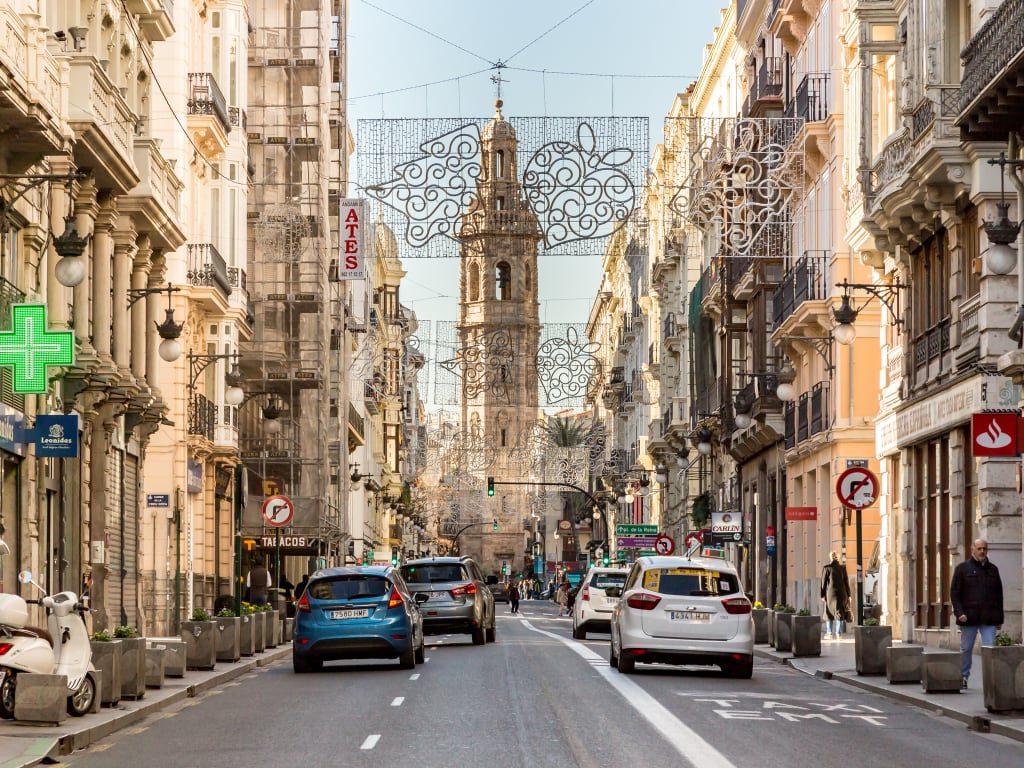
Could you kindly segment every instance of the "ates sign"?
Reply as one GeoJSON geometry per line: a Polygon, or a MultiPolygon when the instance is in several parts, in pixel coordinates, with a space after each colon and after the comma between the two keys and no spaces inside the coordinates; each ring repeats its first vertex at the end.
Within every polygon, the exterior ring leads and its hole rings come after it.
{"type": "Polygon", "coordinates": [[[1015,456],[1021,453],[1018,438],[1018,425],[1020,418],[1016,413],[972,413],[971,426],[973,456],[1015,456]]]}
{"type": "Polygon", "coordinates": [[[360,280],[366,277],[365,225],[365,201],[357,197],[340,200],[340,248],[338,272],[338,280],[360,280]]]}

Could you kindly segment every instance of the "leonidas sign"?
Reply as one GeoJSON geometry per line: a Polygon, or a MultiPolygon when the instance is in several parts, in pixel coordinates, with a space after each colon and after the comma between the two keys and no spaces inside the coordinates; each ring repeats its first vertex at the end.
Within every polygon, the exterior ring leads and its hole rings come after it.
{"type": "Polygon", "coordinates": [[[364,231],[365,205],[363,199],[342,199],[340,203],[340,260],[338,272],[338,280],[344,280],[365,279],[365,263],[366,259],[364,231]]]}
{"type": "Polygon", "coordinates": [[[1018,424],[1020,417],[1015,413],[973,413],[971,422],[973,456],[1017,456],[1020,452],[1018,438],[1018,424]]]}
{"type": "Polygon", "coordinates": [[[739,514],[734,511],[711,512],[711,530],[713,535],[729,535],[737,533],[742,533],[742,520],[739,514]]]}

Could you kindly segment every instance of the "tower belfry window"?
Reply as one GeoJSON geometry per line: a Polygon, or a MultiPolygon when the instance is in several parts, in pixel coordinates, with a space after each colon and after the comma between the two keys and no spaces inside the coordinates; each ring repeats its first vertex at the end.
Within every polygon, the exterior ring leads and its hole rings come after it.
{"type": "Polygon", "coordinates": [[[503,178],[505,175],[504,151],[499,150],[494,153],[494,173],[496,178],[503,178]]]}
{"type": "Polygon", "coordinates": [[[508,263],[503,261],[497,264],[495,273],[496,287],[495,299],[503,301],[511,299],[511,269],[508,263]]]}

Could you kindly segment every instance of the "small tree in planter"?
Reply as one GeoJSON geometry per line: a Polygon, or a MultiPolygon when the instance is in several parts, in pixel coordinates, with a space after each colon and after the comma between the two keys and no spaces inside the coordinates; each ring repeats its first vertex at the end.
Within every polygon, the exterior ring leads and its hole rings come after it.
{"type": "Polygon", "coordinates": [[[801,608],[791,620],[791,649],[794,656],[821,656],[821,615],[812,615],[810,610],[801,608]]]}
{"type": "Polygon", "coordinates": [[[92,662],[96,669],[101,671],[100,698],[101,706],[113,706],[120,702],[121,696],[121,675],[122,641],[114,638],[107,629],[94,632],[90,639],[92,662]]]}
{"type": "Polygon", "coordinates": [[[144,695],[146,687],[145,683],[146,671],[145,654],[146,642],[135,627],[121,625],[114,628],[114,637],[121,640],[122,649],[121,656],[121,698],[141,699],[144,695]]]}
{"type": "Polygon", "coordinates": [[[877,618],[866,618],[863,623],[854,627],[855,653],[856,670],[858,675],[865,676],[886,674],[886,649],[892,645],[892,629],[888,626],[881,626],[877,618]]]}
{"type": "Polygon", "coordinates": [[[201,608],[195,608],[190,621],[182,622],[181,636],[186,644],[186,669],[214,669],[217,655],[216,632],[217,626],[209,612],[201,608]]]}
{"type": "Polygon", "coordinates": [[[760,644],[764,644],[769,642],[769,634],[770,612],[760,601],[754,601],[751,612],[754,625],[754,642],[760,644]]]}
{"type": "Polygon", "coordinates": [[[217,614],[215,619],[217,626],[217,661],[237,662],[241,657],[241,618],[235,615],[234,611],[224,606],[217,614]]]}
{"type": "Polygon", "coordinates": [[[1024,710],[1024,645],[1004,632],[997,635],[994,646],[981,646],[983,691],[984,701],[987,710],[991,712],[999,712],[1015,710],[1024,710]]]}
{"type": "Polygon", "coordinates": [[[241,603],[240,630],[240,652],[242,656],[252,656],[256,651],[255,606],[247,602],[241,603]]]}
{"type": "Polygon", "coordinates": [[[775,649],[781,651],[791,651],[792,647],[792,620],[796,612],[795,606],[787,605],[783,605],[775,614],[776,625],[775,632],[775,649]]]}

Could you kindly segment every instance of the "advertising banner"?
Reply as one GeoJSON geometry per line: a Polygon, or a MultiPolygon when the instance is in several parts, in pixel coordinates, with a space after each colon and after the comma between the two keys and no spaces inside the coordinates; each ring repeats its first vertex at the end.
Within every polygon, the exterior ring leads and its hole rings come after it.
{"type": "Polygon", "coordinates": [[[36,416],[36,424],[33,433],[36,457],[54,457],[73,458],[78,456],[78,418],[77,414],[63,415],[54,415],[45,414],[36,416]]]}
{"type": "Polygon", "coordinates": [[[340,248],[338,270],[338,280],[366,279],[365,218],[365,200],[357,198],[348,198],[340,200],[340,248]]]}

